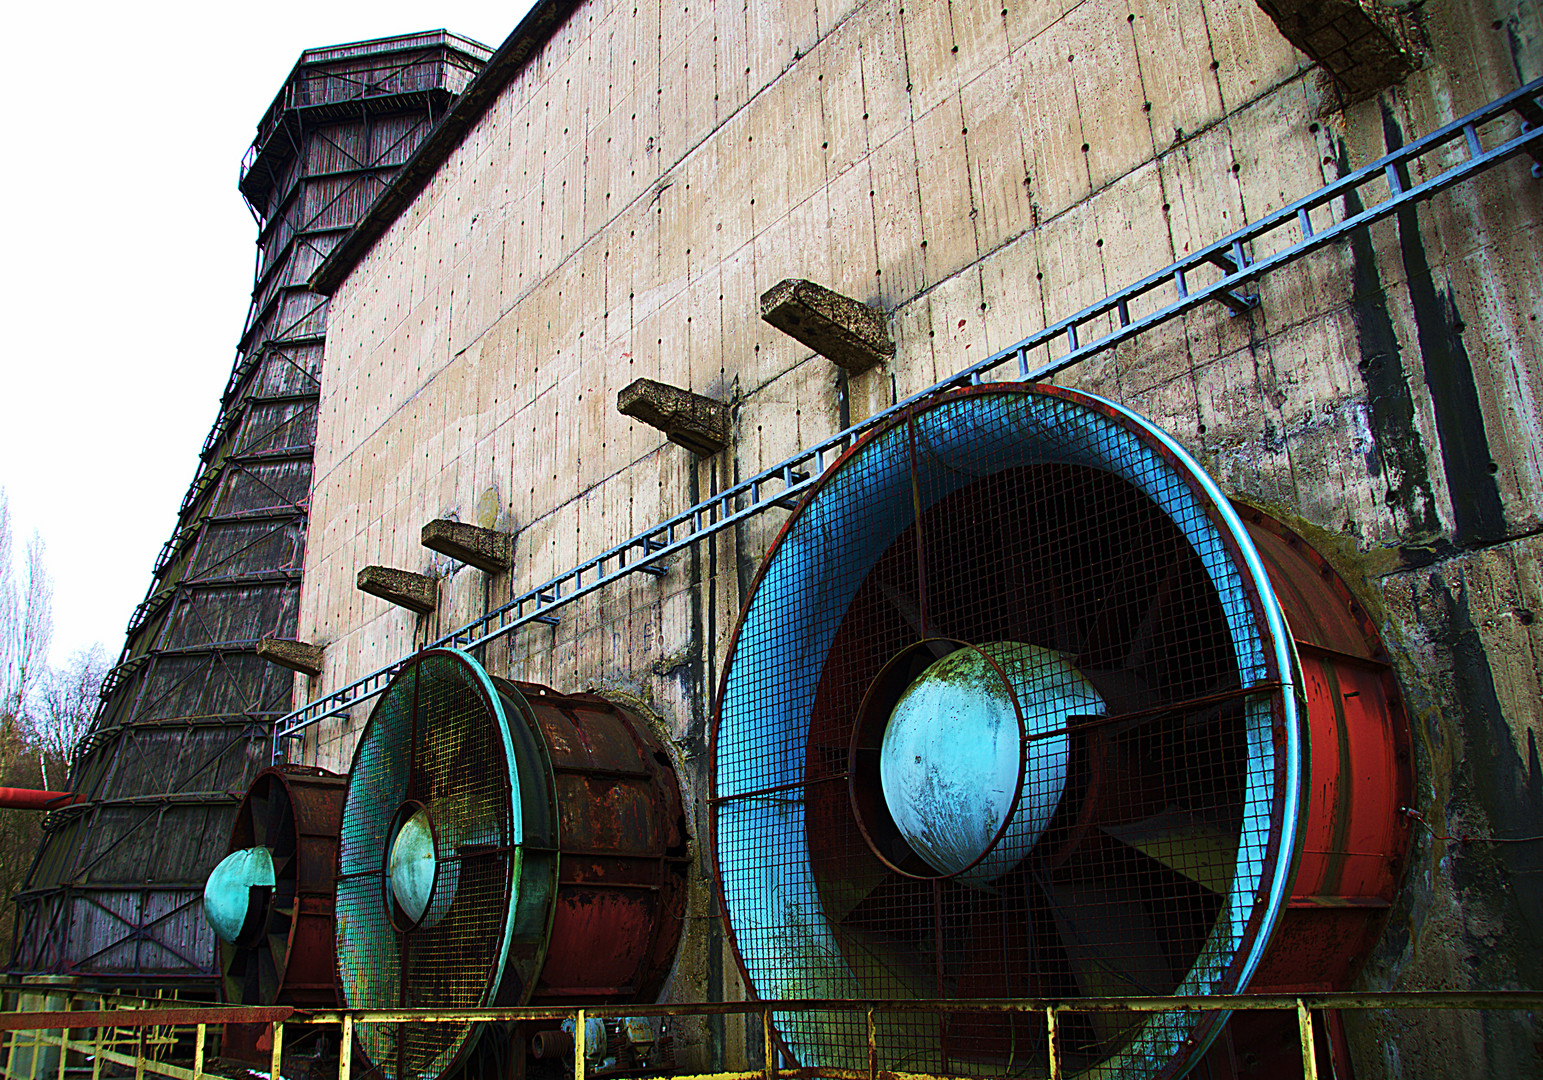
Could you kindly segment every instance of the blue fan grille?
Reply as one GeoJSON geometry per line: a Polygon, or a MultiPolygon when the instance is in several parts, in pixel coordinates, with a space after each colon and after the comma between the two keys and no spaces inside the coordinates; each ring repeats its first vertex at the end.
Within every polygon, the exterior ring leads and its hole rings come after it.
{"type": "MultiPolygon", "coordinates": [[[[716,853],[730,929],[754,991],[759,998],[922,998],[1220,992],[1246,985],[1278,908],[1294,835],[1298,742],[1290,649],[1275,602],[1241,524],[1205,474],[1164,434],[1109,402],[1068,392],[991,390],[948,397],[876,433],[837,467],[799,510],[765,563],[734,643],[715,720],[716,853]],[[886,870],[858,829],[848,801],[850,724],[865,689],[884,661],[921,638],[943,635],[975,642],[1019,640],[1066,653],[1104,692],[1110,717],[1076,732],[1064,804],[1031,855],[993,888],[909,879],[886,870]]],[[[912,1014],[879,1016],[881,1069],[1041,1076],[1045,1068],[1043,1025],[912,1014]]],[[[1074,1063],[1099,1075],[1155,1075],[1203,1048],[1216,1022],[1174,1013],[1137,1023],[1096,1018],[1071,1021],[1064,1041],[1074,1063]]],[[[801,1014],[778,1028],[790,1052],[808,1066],[867,1068],[865,1025],[838,1015],[801,1014]]]]}
{"type": "MultiPolygon", "coordinates": [[[[509,946],[521,833],[513,755],[502,709],[481,667],[462,653],[440,649],[413,660],[384,693],[361,737],[351,769],[341,831],[336,915],[340,979],[347,1006],[362,1009],[413,1007],[468,1010],[490,1003],[496,993],[509,946]],[[430,917],[409,933],[400,932],[392,923],[384,879],[390,825],[408,799],[423,805],[433,817],[442,884],[436,887],[430,917]]],[[[379,1070],[392,1080],[439,1076],[452,1067],[477,1034],[472,1024],[356,1025],[360,1045],[379,1070]]]]}

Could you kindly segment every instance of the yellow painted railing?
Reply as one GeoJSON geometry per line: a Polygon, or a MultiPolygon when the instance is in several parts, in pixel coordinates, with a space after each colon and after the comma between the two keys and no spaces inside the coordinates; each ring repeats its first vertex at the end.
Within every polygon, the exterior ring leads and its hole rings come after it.
{"type": "MultiPolygon", "coordinates": [[[[1046,1027],[1048,1077],[1064,1080],[1060,1028],[1068,1015],[1091,1013],[1147,1013],[1276,1010],[1294,1013],[1299,1033],[1304,1078],[1317,1080],[1319,1074],[1314,1035],[1315,1014],[1322,1010],[1449,1010],[1522,1011],[1543,1009],[1543,993],[1506,991],[1345,993],[1179,997],[1082,998],[1074,1000],[991,999],[858,1001],[842,999],[556,1008],[302,1012],[283,1006],[254,1008],[200,1006],[172,1000],[107,997],[51,986],[26,988],[34,1003],[65,1008],[15,1008],[0,1014],[0,1077],[4,1080],[65,1080],[90,1072],[92,1080],[106,1076],[165,1077],[169,1080],[205,1080],[210,1029],[229,1023],[272,1025],[270,1076],[279,1077],[286,1038],[324,1024],[340,1031],[340,1046],[351,1046],[354,1024],[574,1021],[574,1080],[586,1080],[586,1018],[760,1016],[766,1065],[758,1070],[693,1075],[686,1080],[937,1080],[929,1074],[880,1070],[876,1014],[899,1013],[1039,1015],[1046,1027]],[[812,1011],[858,1013],[867,1021],[867,1069],[779,1068],[774,1033],[774,1017],[812,1011]]],[[[351,1079],[352,1054],[339,1054],[337,1080],[351,1079]]]]}

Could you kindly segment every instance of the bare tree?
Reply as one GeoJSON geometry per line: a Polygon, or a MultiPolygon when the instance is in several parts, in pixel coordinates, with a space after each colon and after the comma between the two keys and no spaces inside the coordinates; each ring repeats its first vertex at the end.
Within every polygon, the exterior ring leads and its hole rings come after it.
{"type": "Polygon", "coordinates": [[[35,531],[27,545],[23,578],[18,582],[13,563],[13,541],[8,499],[0,488],[0,714],[16,720],[24,714],[29,695],[34,685],[44,673],[52,635],[52,584],[44,564],[44,543],[35,531]]]}
{"type": "Polygon", "coordinates": [[[29,734],[40,755],[40,765],[44,789],[51,789],[50,770],[56,783],[64,784],[68,776],[76,749],[91,726],[99,703],[101,686],[111,664],[101,644],[95,644],[88,649],[75,652],[62,668],[50,667],[40,679],[27,713],[29,734]]]}

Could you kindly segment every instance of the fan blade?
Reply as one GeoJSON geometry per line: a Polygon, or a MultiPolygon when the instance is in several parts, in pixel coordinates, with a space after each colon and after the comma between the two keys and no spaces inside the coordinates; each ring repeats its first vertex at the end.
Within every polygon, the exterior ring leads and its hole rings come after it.
{"type": "Polygon", "coordinates": [[[1121,667],[1129,671],[1138,672],[1146,665],[1148,652],[1155,634],[1161,623],[1167,606],[1179,584],[1180,578],[1180,562],[1177,556],[1163,573],[1141,619],[1135,626],[1130,645],[1126,651],[1121,667]]]}
{"type": "Polygon", "coordinates": [[[292,810],[288,798],[283,795],[281,791],[274,791],[274,797],[269,800],[269,819],[268,834],[272,840],[269,846],[276,854],[280,852],[293,853],[295,841],[292,810]]]}
{"type": "Polygon", "coordinates": [[[1125,824],[1103,823],[1098,827],[1105,833],[1212,892],[1225,894],[1230,890],[1235,868],[1237,849],[1237,830],[1222,821],[1175,808],[1169,808],[1154,816],[1125,824]]]}
{"type": "Polygon", "coordinates": [[[819,892],[826,915],[833,924],[840,924],[880,886],[888,879],[894,877],[892,872],[871,857],[847,860],[838,874],[819,874],[819,892]]]}
{"type": "Polygon", "coordinates": [[[267,830],[267,797],[266,790],[260,786],[261,793],[257,790],[252,791],[248,797],[247,807],[252,833],[251,847],[270,847],[267,830]]]}
{"type": "Polygon", "coordinates": [[[266,952],[269,957],[277,986],[282,983],[287,966],[288,950],[288,934],[287,930],[282,933],[271,933],[267,935],[267,947],[266,952]]]}
{"type": "Polygon", "coordinates": [[[258,977],[258,1001],[265,1004],[277,1001],[281,981],[271,949],[271,938],[268,947],[256,949],[257,962],[254,966],[258,977]]]}
{"type": "MultiPolygon", "coordinates": [[[[1158,955],[1159,928],[1153,924],[1139,898],[1133,892],[1096,883],[1053,881],[1041,878],[1041,885],[1050,901],[1055,923],[1080,994],[1085,997],[1159,995],[1172,991],[1173,981],[1166,962],[1158,955]]],[[[1093,1029],[1102,1043],[1116,1040],[1135,1022],[1116,1013],[1091,1013],[1093,1029]]]]}
{"type": "MultiPolygon", "coordinates": [[[[936,624],[936,618],[934,614],[932,626],[923,624],[920,606],[916,599],[887,582],[879,580],[878,586],[883,595],[902,617],[919,640],[949,635],[942,633],[936,624]]],[[[941,658],[951,651],[950,647],[941,642],[933,641],[928,647],[936,658],[941,658]]]]}
{"type": "Polygon", "coordinates": [[[867,995],[878,998],[928,998],[937,996],[934,967],[930,956],[923,958],[914,950],[901,947],[885,935],[847,926],[833,925],[832,929],[842,946],[842,951],[852,968],[858,974],[867,995]]]}

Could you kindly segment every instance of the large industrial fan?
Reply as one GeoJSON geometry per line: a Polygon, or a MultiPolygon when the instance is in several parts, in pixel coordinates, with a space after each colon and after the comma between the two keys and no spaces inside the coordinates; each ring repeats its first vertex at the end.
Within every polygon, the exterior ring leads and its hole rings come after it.
{"type": "MultiPolygon", "coordinates": [[[[1373,943],[1401,875],[1408,782],[1408,727],[1375,632],[1342,583],[1295,535],[1251,510],[1240,514],[1174,439],[1117,404],[1057,387],[985,386],[926,401],[857,443],[802,501],[768,553],[735,633],[714,719],[714,852],[731,935],[750,987],[760,999],[1077,998],[1219,993],[1342,985],[1373,943]]],[[[878,1068],[907,1072],[1045,1076],[1048,1055],[1043,1017],[878,1011],[878,1068]]],[[[1226,1020],[1220,1013],[1065,1013],[1057,1041],[1069,1076],[1177,1076],[1197,1062],[1226,1020]]],[[[867,1023],[858,1013],[786,1012],[777,1028],[786,1052],[806,1067],[869,1069],[867,1023]]]]}
{"type": "MultiPolygon", "coordinates": [[[[433,649],[414,656],[383,693],[355,750],[342,822],[337,875],[337,951],[342,994],[348,1007],[458,1010],[530,1004],[593,1004],[653,1000],[671,967],[684,913],[688,851],[678,783],[666,752],[644,723],[597,696],[557,694],[545,688],[493,678],[467,653],[433,649]]],[[[474,1024],[356,1025],[359,1047],[378,1071],[392,1080],[431,1080],[466,1062],[487,1030],[474,1024]]]]}
{"type": "MultiPolygon", "coordinates": [[[[320,768],[287,765],[264,770],[255,778],[238,809],[227,856],[211,872],[204,889],[204,915],[217,935],[223,999],[233,1004],[258,1005],[287,1004],[305,1008],[332,1008],[337,1002],[333,949],[333,877],[346,778],[320,768]]],[[[229,1025],[224,1036],[224,1055],[264,1062],[268,1059],[259,1045],[263,1035],[250,1025],[229,1025]]]]}

